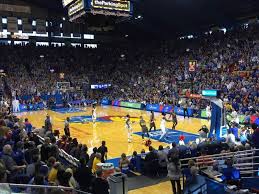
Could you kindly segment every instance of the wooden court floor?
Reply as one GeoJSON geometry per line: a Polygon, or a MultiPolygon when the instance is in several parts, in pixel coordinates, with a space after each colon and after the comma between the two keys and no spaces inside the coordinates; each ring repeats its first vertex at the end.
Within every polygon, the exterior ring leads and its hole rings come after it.
{"type": "MultiPolygon", "coordinates": [[[[90,154],[93,147],[100,147],[101,141],[105,140],[108,148],[108,159],[120,157],[121,153],[126,153],[126,155],[132,155],[133,151],[137,151],[139,154],[142,149],[148,150],[148,148],[142,144],[141,136],[137,135],[133,135],[133,139],[132,143],[128,143],[127,138],[127,132],[125,128],[125,122],[123,117],[128,114],[132,117],[137,117],[131,120],[136,122],[132,125],[134,133],[141,131],[138,121],[141,114],[148,123],[150,115],[150,112],[139,110],[118,107],[106,106],[97,106],[97,117],[106,117],[110,115],[112,122],[97,122],[94,124],[91,122],[70,123],[70,130],[72,138],[77,138],[79,142],[88,146],[90,154]]],[[[82,108],[82,112],[66,113],[64,114],[49,110],[30,112],[19,113],[19,117],[23,118],[28,118],[34,127],[39,128],[43,126],[46,115],[50,115],[53,125],[53,129],[59,129],[61,134],[64,134],[63,127],[64,129],[64,122],[67,117],[84,116],[91,116],[91,106],[86,108],[82,108]]],[[[176,128],[178,130],[191,133],[196,133],[200,129],[202,125],[209,125],[208,120],[193,118],[185,119],[181,116],[178,116],[178,124],[176,128]]],[[[153,186],[144,188],[130,192],[130,194],[140,194],[152,191],[152,193],[161,193],[166,194],[171,192],[170,181],[153,186]]],[[[157,149],[159,145],[167,146],[168,144],[152,140],[152,146],[157,149]]],[[[159,128],[161,117],[160,113],[155,113],[157,129],[159,128]]],[[[167,128],[171,128],[172,123],[168,122],[166,125],[167,128]]]]}
{"type": "MultiPolygon", "coordinates": [[[[134,133],[141,131],[138,121],[140,116],[142,115],[148,124],[150,113],[146,111],[125,108],[108,106],[98,106],[97,109],[97,117],[102,117],[111,116],[112,122],[97,122],[94,124],[91,122],[87,123],[70,123],[70,130],[72,138],[77,138],[79,142],[88,146],[90,153],[93,147],[99,147],[102,140],[105,140],[107,144],[109,150],[108,155],[108,159],[119,157],[123,153],[130,155],[135,151],[139,152],[143,149],[147,150],[147,147],[142,144],[141,136],[133,135],[133,139],[132,143],[127,143],[127,132],[125,128],[125,122],[123,117],[128,114],[132,117],[137,117],[131,120],[136,122],[132,125],[134,133]]],[[[48,110],[40,111],[19,113],[19,117],[23,118],[28,118],[34,127],[39,128],[43,126],[46,115],[50,115],[53,125],[53,129],[59,129],[61,134],[64,134],[63,127],[64,129],[64,122],[67,117],[71,118],[75,116],[91,116],[91,107],[83,108],[83,112],[67,113],[64,114],[53,111],[48,110]]],[[[203,124],[208,125],[208,121],[203,119],[189,118],[183,119],[183,116],[178,116],[178,124],[176,129],[187,132],[192,133],[197,133],[197,132],[203,124]]],[[[158,142],[152,139],[152,146],[156,148],[160,145],[168,146],[169,144],[158,142]]],[[[160,113],[155,113],[156,120],[156,124],[157,128],[159,128],[161,117],[160,113]]],[[[172,123],[168,122],[165,127],[171,128],[172,123]]]]}

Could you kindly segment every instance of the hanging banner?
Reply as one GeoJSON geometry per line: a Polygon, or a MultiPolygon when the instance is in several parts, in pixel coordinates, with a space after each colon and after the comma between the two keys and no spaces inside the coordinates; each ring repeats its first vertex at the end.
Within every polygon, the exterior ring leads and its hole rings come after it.
{"type": "Polygon", "coordinates": [[[46,20],[37,19],[36,22],[36,32],[39,34],[46,34],[46,20]]]}
{"type": "Polygon", "coordinates": [[[189,63],[189,71],[191,72],[195,72],[196,71],[197,61],[198,60],[190,60],[189,63]]]}
{"type": "Polygon", "coordinates": [[[65,21],[63,23],[63,36],[67,36],[70,37],[71,35],[72,30],[73,32],[73,27],[71,22],[65,21]]]}
{"type": "Polygon", "coordinates": [[[22,29],[23,27],[22,31],[25,33],[32,33],[33,32],[32,25],[32,21],[27,18],[23,18],[22,21],[22,29]]]}
{"type": "Polygon", "coordinates": [[[10,12],[14,13],[12,12],[28,13],[30,14],[31,12],[31,8],[28,6],[13,5],[7,4],[0,4],[0,11],[10,12]]]}
{"type": "Polygon", "coordinates": [[[8,32],[18,32],[18,19],[15,17],[7,17],[7,28],[8,32]]]}
{"type": "Polygon", "coordinates": [[[2,23],[2,17],[0,17],[0,32],[4,31],[3,30],[2,23]]]}

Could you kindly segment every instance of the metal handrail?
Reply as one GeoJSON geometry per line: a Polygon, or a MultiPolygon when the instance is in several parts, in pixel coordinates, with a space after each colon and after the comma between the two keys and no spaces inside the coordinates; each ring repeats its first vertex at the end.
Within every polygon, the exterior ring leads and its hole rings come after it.
{"type": "MultiPolygon", "coordinates": [[[[79,160],[70,155],[62,149],[58,148],[59,150],[59,155],[63,158],[64,158],[71,164],[77,167],[78,167],[79,161],[79,160]]],[[[37,134],[36,134],[38,138],[39,138],[41,143],[44,143],[44,138],[37,134]]]]}
{"type": "MultiPolygon", "coordinates": [[[[259,149],[253,149],[249,150],[242,151],[232,152],[218,154],[210,155],[201,156],[204,158],[214,158],[221,157],[234,156],[239,154],[240,153],[245,153],[249,154],[251,152],[259,151],[259,149]]],[[[198,157],[186,158],[179,160],[181,161],[199,159],[197,158],[201,158],[200,156],[198,157]]]]}
{"type": "Polygon", "coordinates": [[[83,194],[90,194],[90,193],[78,190],[70,187],[58,186],[42,185],[37,185],[25,184],[21,184],[5,183],[0,183],[0,187],[4,185],[9,185],[9,187],[26,188],[26,189],[30,188],[37,189],[58,189],[62,190],[71,191],[83,194]]]}

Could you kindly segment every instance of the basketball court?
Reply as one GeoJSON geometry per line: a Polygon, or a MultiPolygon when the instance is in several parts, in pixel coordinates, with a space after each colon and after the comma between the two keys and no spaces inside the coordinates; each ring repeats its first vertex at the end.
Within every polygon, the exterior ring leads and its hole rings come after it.
{"type": "MultiPolygon", "coordinates": [[[[139,118],[142,114],[148,125],[149,123],[150,112],[139,110],[119,107],[107,106],[97,106],[97,119],[95,125],[92,121],[91,113],[92,109],[91,107],[81,108],[65,108],[53,110],[48,110],[27,112],[19,113],[18,116],[22,118],[28,118],[34,127],[39,128],[43,126],[47,114],[50,115],[53,125],[53,129],[59,129],[61,135],[64,134],[64,123],[66,118],[70,116],[70,133],[73,138],[77,138],[79,142],[88,146],[90,155],[92,148],[101,146],[101,141],[105,140],[108,148],[108,159],[115,162],[115,167],[122,153],[126,153],[126,155],[131,156],[134,150],[140,153],[143,148],[148,152],[148,147],[142,144],[141,129],[139,123],[139,118]],[[131,117],[133,132],[133,139],[132,143],[128,143],[127,138],[127,131],[125,128],[125,120],[124,118],[128,113],[131,117]]],[[[161,118],[162,118],[160,113],[155,113],[157,131],[152,131],[150,134],[153,148],[157,149],[159,145],[168,146],[173,142],[178,143],[179,135],[185,135],[185,144],[196,139],[198,130],[199,130],[203,124],[209,126],[209,122],[205,119],[191,118],[183,118],[183,116],[177,116],[178,120],[178,124],[175,130],[171,130],[172,123],[167,121],[166,126],[168,129],[168,135],[160,142],[159,140],[161,133],[159,129],[161,118]]],[[[161,193],[161,189],[165,191],[162,193],[168,193],[171,189],[169,182],[156,184],[158,185],[135,190],[130,192],[132,194],[140,194],[148,191],[152,191],[152,193],[161,193]]]]}

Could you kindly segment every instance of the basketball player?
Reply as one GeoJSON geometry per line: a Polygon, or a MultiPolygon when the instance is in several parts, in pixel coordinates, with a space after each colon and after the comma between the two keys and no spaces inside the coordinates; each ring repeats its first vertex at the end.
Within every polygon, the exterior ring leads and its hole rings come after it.
{"type": "Polygon", "coordinates": [[[177,117],[175,113],[172,111],[168,119],[172,118],[173,125],[172,126],[172,130],[176,130],[175,129],[178,123],[177,121],[177,117]]]}
{"type": "Polygon", "coordinates": [[[166,118],[166,114],[164,113],[162,113],[162,118],[160,124],[160,128],[162,133],[160,138],[158,139],[161,140],[162,140],[167,133],[166,128],[166,123],[167,119],[166,118]]]}
{"type": "Polygon", "coordinates": [[[126,116],[125,128],[127,129],[128,137],[128,142],[131,143],[132,139],[132,134],[133,130],[131,126],[132,122],[130,120],[130,115],[129,114],[127,115],[126,116]]]}
{"type": "Polygon", "coordinates": [[[206,109],[207,119],[210,120],[211,116],[211,109],[210,105],[207,105],[206,109]]]}
{"type": "Polygon", "coordinates": [[[70,119],[68,116],[67,119],[66,118],[65,123],[64,132],[67,137],[70,137],[70,132],[69,123],[70,119]]]}
{"type": "Polygon", "coordinates": [[[155,119],[154,112],[155,111],[151,111],[150,120],[150,127],[149,131],[153,130],[152,129],[153,127],[155,132],[156,130],[155,119]]]}
{"type": "Polygon", "coordinates": [[[96,113],[96,106],[97,105],[93,104],[92,113],[92,120],[94,124],[96,121],[97,116],[96,113]]]}
{"type": "Polygon", "coordinates": [[[144,136],[146,133],[148,138],[149,138],[148,127],[147,129],[146,122],[143,118],[143,116],[140,116],[140,122],[139,123],[141,127],[142,131],[142,139],[144,142],[144,136]]]}

